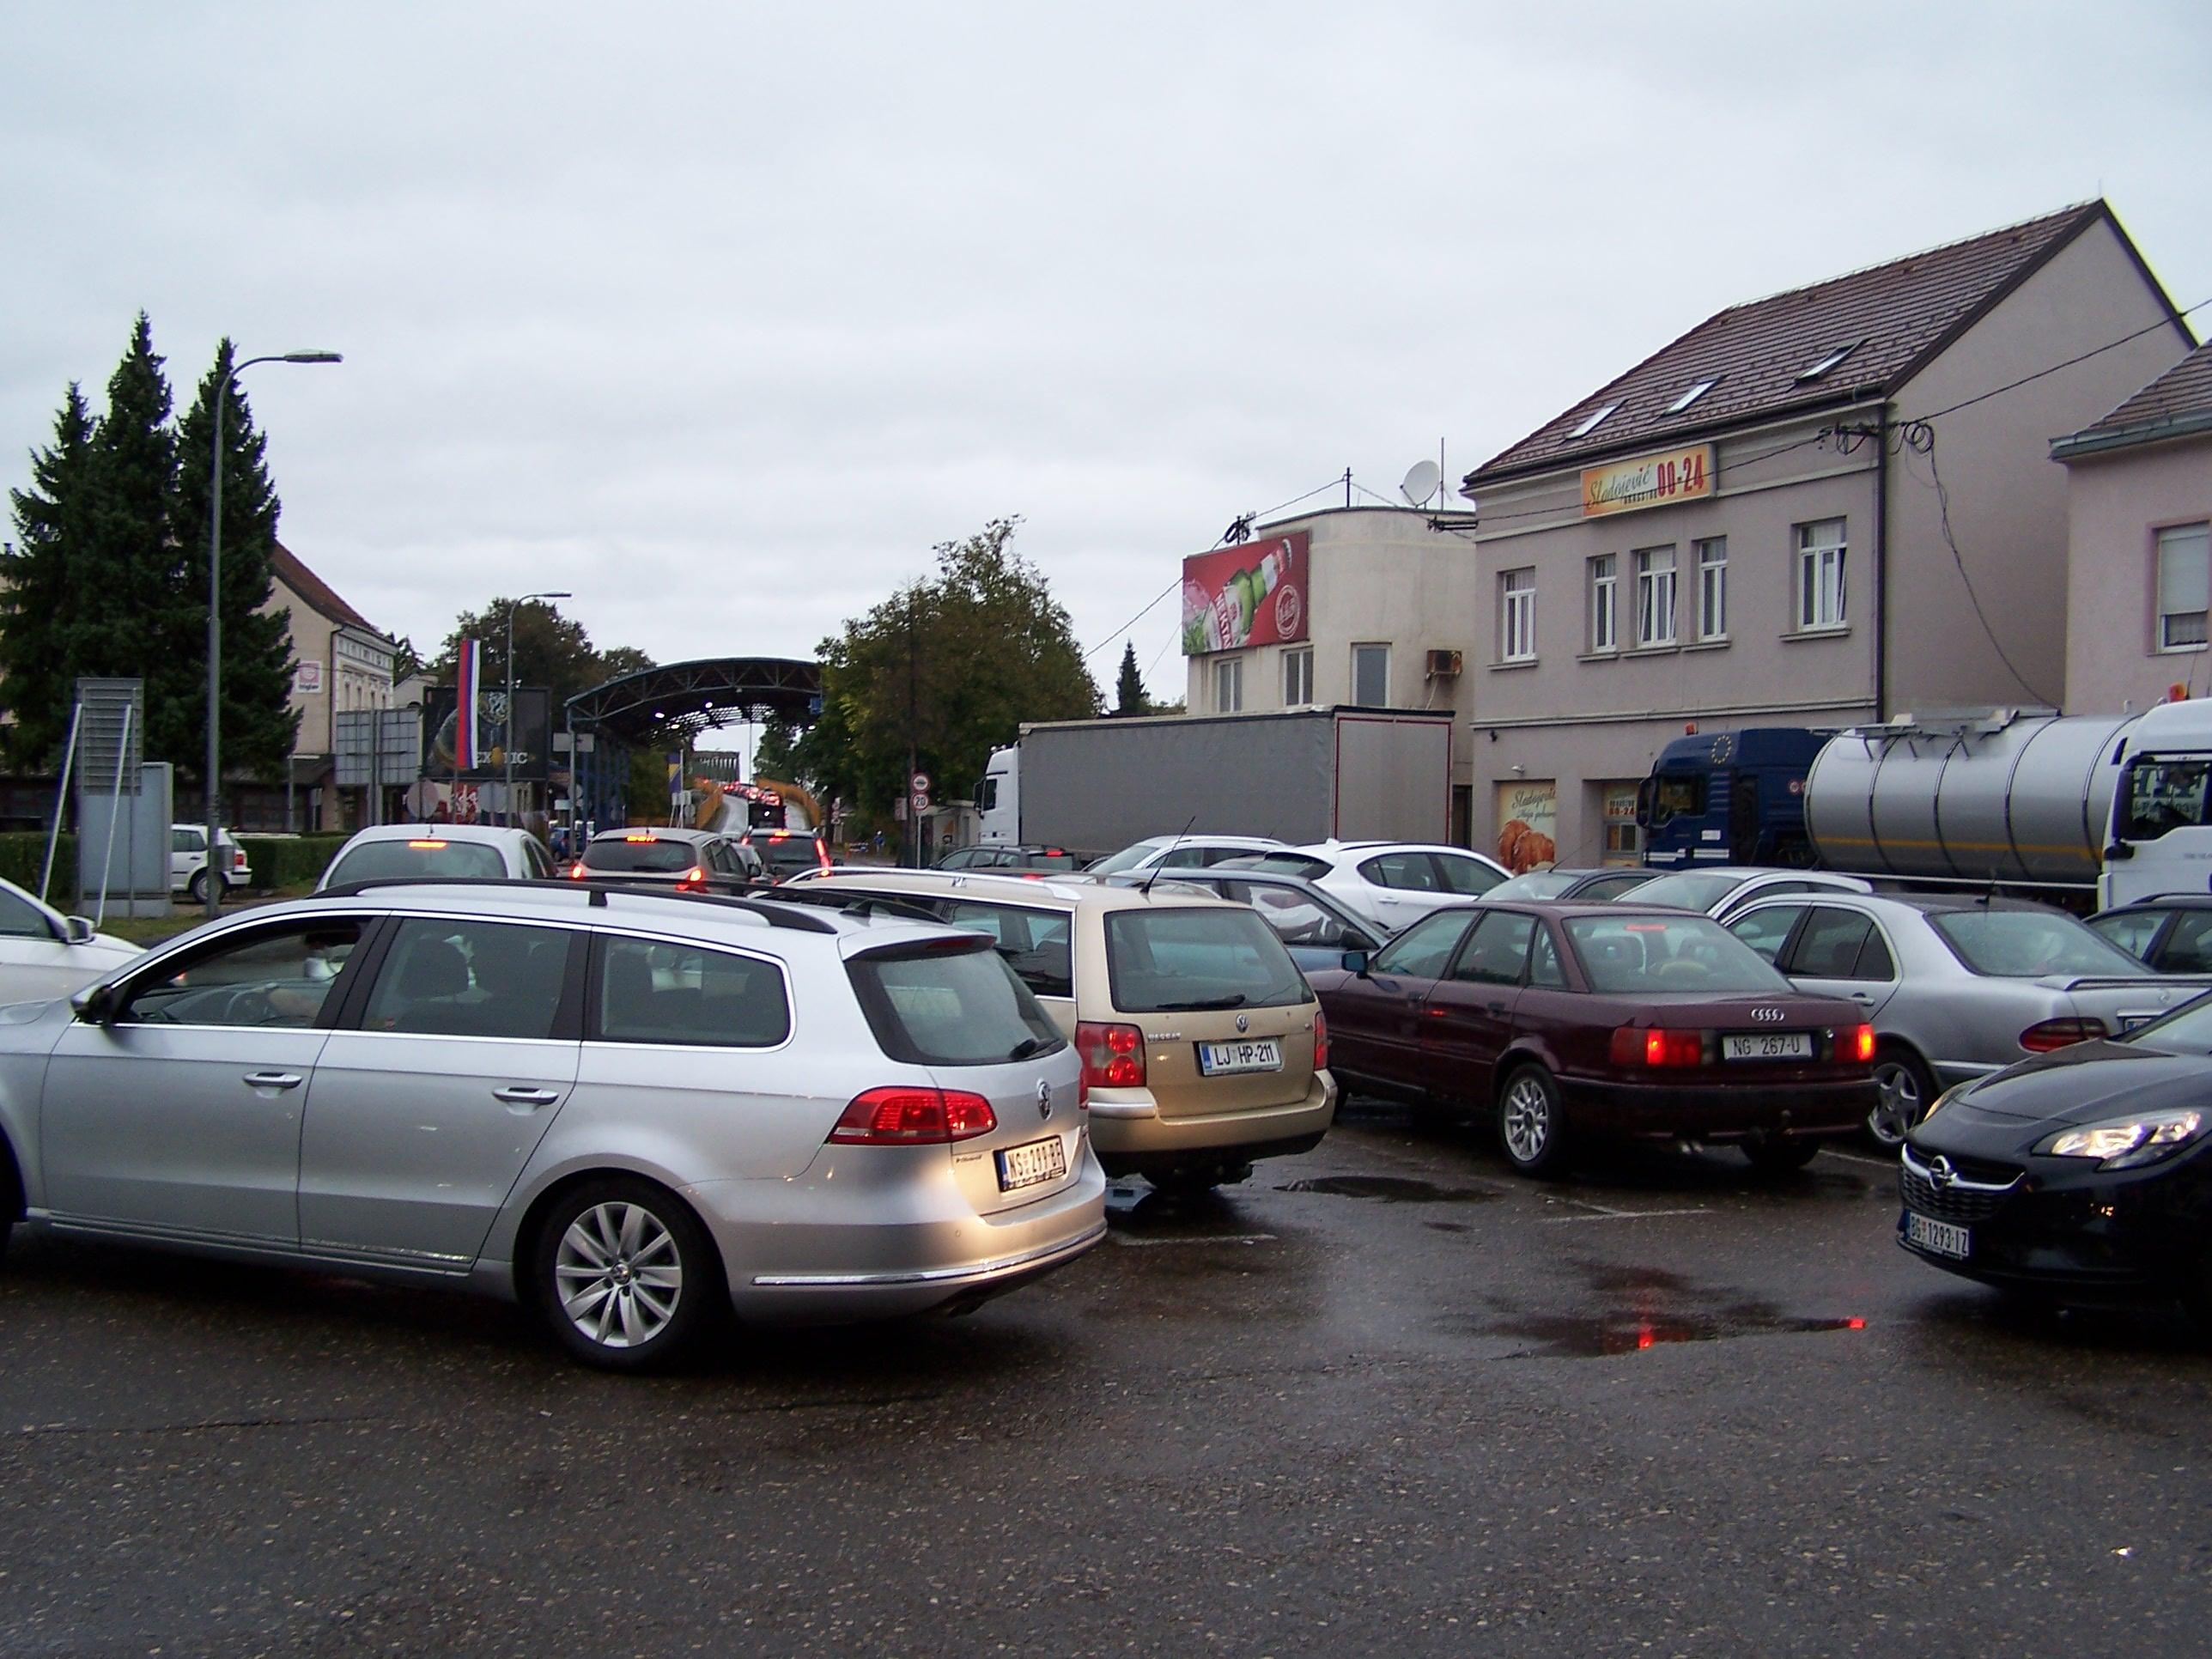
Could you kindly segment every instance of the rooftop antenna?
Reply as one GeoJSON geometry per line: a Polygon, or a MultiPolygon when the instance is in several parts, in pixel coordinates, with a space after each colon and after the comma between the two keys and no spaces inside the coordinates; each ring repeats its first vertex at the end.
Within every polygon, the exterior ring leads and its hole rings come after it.
{"type": "Polygon", "coordinates": [[[1167,868],[1167,862],[1180,842],[1188,834],[1196,817],[1194,811],[1182,830],[1178,831],[1139,890],[1148,895],[1161,872],[1167,868]]]}
{"type": "Polygon", "coordinates": [[[1424,459],[1412,465],[1401,484],[1401,495],[1415,507],[1425,507],[1438,493],[1443,479],[1442,468],[1438,463],[1424,459]]]}

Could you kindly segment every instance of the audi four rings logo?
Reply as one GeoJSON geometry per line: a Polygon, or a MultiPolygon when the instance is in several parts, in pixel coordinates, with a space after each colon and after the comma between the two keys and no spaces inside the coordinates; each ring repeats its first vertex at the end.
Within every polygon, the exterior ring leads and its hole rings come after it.
{"type": "Polygon", "coordinates": [[[1036,1085],[1036,1100],[1041,1119],[1048,1119],[1052,1110],[1051,1098],[1052,1090],[1048,1082],[1041,1079],[1036,1085]]]}
{"type": "Polygon", "coordinates": [[[1778,1006],[1758,1006],[1750,1011],[1750,1018],[1754,1021],[1766,1023],[1776,1023],[1783,1021],[1786,1017],[1785,1010],[1778,1006]]]}

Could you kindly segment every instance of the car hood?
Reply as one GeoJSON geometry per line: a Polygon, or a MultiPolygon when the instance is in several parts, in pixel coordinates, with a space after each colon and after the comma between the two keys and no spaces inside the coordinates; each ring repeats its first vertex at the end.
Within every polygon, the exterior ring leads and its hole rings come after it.
{"type": "Polygon", "coordinates": [[[2094,1121],[2138,1110],[2202,1106],[2212,1100],[2212,1057],[2156,1051],[2132,1043],[2093,1041],[2030,1059],[1966,1085],[1953,1096],[1935,1121],[1983,1122],[1995,1125],[2034,1123],[2064,1125],[2094,1121]]]}

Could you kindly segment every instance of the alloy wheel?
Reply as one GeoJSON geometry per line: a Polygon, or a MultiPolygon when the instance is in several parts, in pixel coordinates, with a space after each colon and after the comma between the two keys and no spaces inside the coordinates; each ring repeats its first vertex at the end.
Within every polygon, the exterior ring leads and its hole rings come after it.
{"type": "Polygon", "coordinates": [[[615,1349],[638,1349],[662,1334],[675,1317],[683,1292],[684,1268],[677,1242],[669,1229],[650,1211],[638,1204],[608,1200],[578,1213],[562,1237],[553,1270],[562,1310],[575,1329],[592,1343],[615,1349]]]}
{"type": "Polygon", "coordinates": [[[1896,1059],[1879,1061],[1874,1070],[1880,1097],[1867,1121],[1869,1133],[1886,1148],[1901,1145],[1908,1130],[1918,1122],[1926,1105],[1917,1076],[1911,1066],[1896,1059]]]}
{"type": "Polygon", "coordinates": [[[1553,1133],[1551,1101],[1542,1081],[1526,1073],[1511,1082],[1505,1094],[1501,1129],[1508,1150],[1517,1164],[1532,1164],[1541,1159],[1553,1133]]]}

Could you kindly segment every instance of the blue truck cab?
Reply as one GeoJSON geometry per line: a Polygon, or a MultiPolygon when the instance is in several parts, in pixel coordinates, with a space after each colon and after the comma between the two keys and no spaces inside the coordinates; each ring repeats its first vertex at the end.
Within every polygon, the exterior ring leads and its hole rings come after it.
{"type": "Polygon", "coordinates": [[[1686,735],[1668,743],[1638,792],[1637,820],[1644,833],[1646,866],[1680,869],[1697,864],[1808,866],[1813,854],[1805,827],[1804,793],[1806,775],[1828,734],[1795,727],[1755,727],[1720,733],[1686,735]]]}

